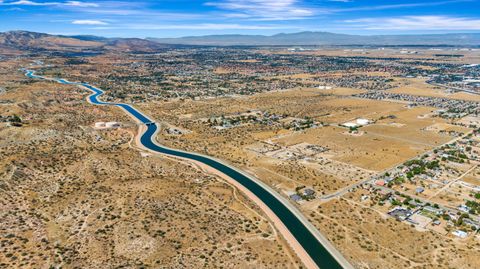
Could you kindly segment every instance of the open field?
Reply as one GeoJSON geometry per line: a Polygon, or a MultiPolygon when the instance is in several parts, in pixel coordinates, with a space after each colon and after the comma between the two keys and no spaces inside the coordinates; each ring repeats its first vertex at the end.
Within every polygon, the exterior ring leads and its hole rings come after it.
{"type": "MultiPolygon", "coordinates": [[[[332,95],[323,95],[307,90],[298,89],[294,91],[261,94],[250,97],[215,99],[196,102],[182,101],[160,104],[153,109],[145,106],[157,118],[162,118],[192,132],[181,136],[161,136],[160,139],[175,146],[180,146],[183,142],[185,148],[218,153],[234,162],[250,158],[253,153],[247,149],[250,145],[263,141],[271,142],[283,147],[288,147],[301,143],[307,143],[328,148],[327,154],[329,158],[366,169],[379,171],[399,163],[433,147],[453,139],[453,137],[435,130],[428,130],[428,127],[437,124],[447,124],[445,120],[426,116],[435,109],[421,107],[410,109],[401,104],[379,101],[343,98],[332,95]],[[294,116],[300,118],[309,117],[329,125],[296,132],[284,130],[278,126],[245,125],[219,131],[215,131],[203,124],[198,123],[196,119],[212,116],[230,115],[254,109],[276,114],[294,116]],[[347,129],[336,125],[359,117],[366,118],[377,122],[362,128],[363,135],[350,135],[347,129]],[[187,119],[175,115],[189,115],[187,119]],[[208,145],[217,145],[209,148],[208,145]]],[[[255,166],[256,159],[267,157],[255,155],[254,162],[248,162],[247,166],[255,166]]],[[[468,128],[451,127],[466,132],[468,128]]]]}

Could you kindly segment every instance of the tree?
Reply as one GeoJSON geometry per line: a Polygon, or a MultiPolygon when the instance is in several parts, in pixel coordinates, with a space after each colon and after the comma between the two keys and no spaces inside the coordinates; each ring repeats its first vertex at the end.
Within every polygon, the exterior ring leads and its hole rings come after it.
{"type": "Polygon", "coordinates": [[[9,121],[12,122],[17,123],[21,123],[22,121],[21,119],[18,115],[14,114],[10,119],[9,121]]]}

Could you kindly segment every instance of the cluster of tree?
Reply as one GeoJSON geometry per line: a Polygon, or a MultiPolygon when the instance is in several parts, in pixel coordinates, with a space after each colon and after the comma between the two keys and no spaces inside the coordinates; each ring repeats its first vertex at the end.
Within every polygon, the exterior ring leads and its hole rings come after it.
{"type": "Polygon", "coordinates": [[[409,170],[406,175],[408,179],[412,179],[415,175],[424,174],[426,173],[427,169],[430,170],[434,169],[439,167],[439,161],[437,160],[431,162],[423,161],[425,160],[420,160],[416,159],[418,160],[411,160],[404,163],[405,166],[409,167],[409,170]]]}
{"type": "Polygon", "coordinates": [[[9,116],[4,117],[0,116],[0,121],[8,122],[13,126],[19,127],[22,126],[22,121],[20,117],[18,115],[14,114],[15,115],[9,116]]]}

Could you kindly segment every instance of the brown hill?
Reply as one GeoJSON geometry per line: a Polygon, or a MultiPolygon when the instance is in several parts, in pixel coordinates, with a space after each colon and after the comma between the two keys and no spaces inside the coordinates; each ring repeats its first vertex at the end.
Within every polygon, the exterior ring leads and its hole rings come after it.
{"type": "Polygon", "coordinates": [[[149,40],[134,38],[105,38],[89,36],[63,36],[24,31],[9,31],[11,32],[0,33],[0,48],[4,51],[48,51],[79,52],[87,50],[122,52],[154,52],[172,45],[165,45],[149,40]]]}
{"type": "Polygon", "coordinates": [[[85,41],[73,38],[45,34],[25,31],[12,31],[10,32],[0,33],[0,46],[11,49],[22,50],[70,50],[92,48],[101,47],[103,44],[99,42],[89,41],[85,41]]]}

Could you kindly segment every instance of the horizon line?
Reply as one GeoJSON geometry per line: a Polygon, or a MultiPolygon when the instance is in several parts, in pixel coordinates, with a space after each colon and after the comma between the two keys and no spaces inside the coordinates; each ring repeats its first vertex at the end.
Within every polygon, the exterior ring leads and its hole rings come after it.
{"type": "Polygon", "coordinates": [[[332,31],[312,30],[299,31],[287,32],[284,31],[271,34],[253,34],[237,33],[212,34],[196,35],[189,35],[173,37],[163,36],[165,37],[155,36],[115,36],[101,35],[85,33],[71,33],[45,32],[41,32],[30,30],[17,29],[8,30],[0,31],[0,33],[17,32],[26,32],[70,37],[77,36],[89,36],[107,38],[119,38],[117,39],[126,38],[148,39],[152,38],[157,39],[177,39],[195,37],[222,36],[255,36],[272,37],[277,35],[286,34],[313,33],[321,33],[342,35],[355,36],[366,36],[364,37],[373,36],[410,36],[433,35],[465,34],[480,34],[480,31],[456,31],[440,32],[431,31],[428,33],[424,32],[420,33],[407,33],[385,34],[357,34],[337,32],[332,31]]]}

